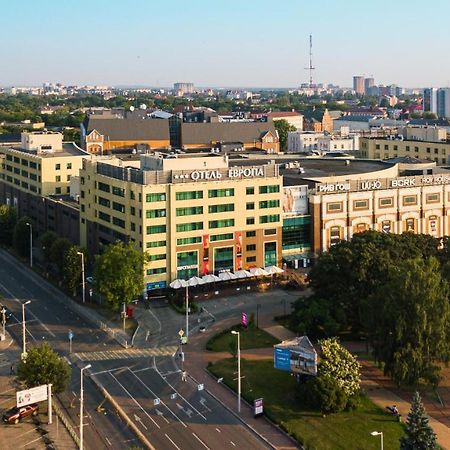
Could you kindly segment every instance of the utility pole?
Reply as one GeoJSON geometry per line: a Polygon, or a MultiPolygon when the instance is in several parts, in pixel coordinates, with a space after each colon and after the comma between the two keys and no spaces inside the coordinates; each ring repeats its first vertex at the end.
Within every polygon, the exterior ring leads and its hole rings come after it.
{"type": "Polygon", "coordinates": [[[188,285],[186,285],[185,299],[186,303],[185,305],[186,313],[186,337],[188,340],[189,334],[189,292],[188,285]]]}
{"type": "Polygon", "coordinates": [[[5,328],[6,324],[6,311],[5,307],[2,307],[2,310],[0,311],[2,315],[2,336],[1,340],[5,340],[6,338],[6,332],[5,328]]]}
{"type": "Polygon", "coordinates": [[[80,384],[80,439],[79,450],[83,450],[83,413],[84,399],[83,378],[83,374],[84,370],[91,368],[91,364],[89,364],[82,368],[81,367],[80,384]]]}
{"type": "Polygon", "coordinates": [[[26,331],[25,312],[25,306],[31,303],[31,300],[29,300],[23,303],[22,304],[22,329],[23,345],[22,358],[26,358],[26,331]]]}
{"type": "Polygon", "coordinates": [[[82,275],[82,300],[84,304],[85,302],[85,272],[84,257],[84,253],[82,252],[76,252],[78,253],[76,254],[81,256],[82,275]]]}
{"type": "Polygon", "coordinates": [[[237,349],[238,369],[238,412],[240,415],[241,409],[241,362],[240,341],[240,332],[236,331],[237,330],[232,330],[231,333],[235,335],[237,335],[237,349]]]}
{"type": "Polygon", "coordinates": [[[125,333],[126,327],[126,320],[127,316],[126,305],[124,301],[122,304],[122,310],[123,326],[123,330],[125,333]]]}

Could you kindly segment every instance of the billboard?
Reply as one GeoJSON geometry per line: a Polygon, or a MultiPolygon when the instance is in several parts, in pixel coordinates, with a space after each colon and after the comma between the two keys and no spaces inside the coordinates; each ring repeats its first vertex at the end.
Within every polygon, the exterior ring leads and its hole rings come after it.
{"type": "Polygon", "coordinates": [[[42,385],[37,387],[17,392],[16,397],[17,407],[20,407],[39,402],[47,400],[48,396],[48,385],[42,385]]]}
{"type": "Polygon", "coordinates": [[[307,214],[308,210],[308,205],[307,186],[292,186],[288,187],[283,187],[283,213],[288,214],[307,214]]]}
{"type": "Polygon", "coordinates": [[[309,340],[306,336],[302,336],[289,341],[284,341],[274,347],[274,367],[277,369],[291,372],[291,373],[311,375],[317,375],[317,353],[309,340]]]}

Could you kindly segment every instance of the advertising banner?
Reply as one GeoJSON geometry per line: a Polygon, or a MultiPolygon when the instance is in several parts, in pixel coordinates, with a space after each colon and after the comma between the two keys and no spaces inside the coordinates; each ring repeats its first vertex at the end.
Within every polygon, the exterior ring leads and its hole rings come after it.
{"type": "Polygon", "coordinates": [[[17,407],[20,407],[39,402],[47,400],[48,396],[48,385],[42,385],[37,387],[17,392],[16,397],[17,407]]]}
{"type": "Polygon", "coordinates": [[[235,234],[236,248],[236,270],[241,270],[242,268],[242,233],[240,232],[236,232],[235,234]]]}
{"type": "Polygon", "coordinates": [[[264,410],[263,403],[263,398],[259,398],[254,400],[254,416],[258,416],[263,414],[264,410]]]}
{"type": "Polygon", "coordinates": [[[208,234],[206,234],[202,236],[203,257],[202,273],[205,275],[209,273],[209,244],[210,238],[208,234]]]}
{"type": "Polygon", "coordinates": [[[290,352],[289,348],[275,348],[274,351],[274,367],[277,369],[286,371],[290,371],[291,369],[290,352]]]}
{"type": "Polygon", "coordinates": [[[306,186],[291,186],[283,188],[283,213],[288,214],[306,214],[308,210],[307,190],[306,186]]]}

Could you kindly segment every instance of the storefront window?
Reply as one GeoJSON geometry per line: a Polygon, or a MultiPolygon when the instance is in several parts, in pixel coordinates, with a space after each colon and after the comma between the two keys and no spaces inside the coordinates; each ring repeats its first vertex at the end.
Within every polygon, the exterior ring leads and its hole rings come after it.
{"type": "Polygon", "coordinates": [[[277,243],[275,242],[268,242],[264,244],[264,264],[265,266],[276,265],[277,263],[277,243]]]}
{"type": "Polygon", "coordinates": [[[177,278],[186,280],[194,276],[198,276],[198,251],[190,251],[184,252],[177,253],[177,278]]]}
{"type": "Polygon", "coordinates": [[[214,249],[214,270],[217,272],[225,270],[234,270],[233,247],[223,247],[214,249]]]}
{"type": "Polygon", "coordinates": [[[330,246],[332,246],[338,243],[338,242],[341,238],[341,227],[339,226],[334,226],[330,228],[330,246]]]}

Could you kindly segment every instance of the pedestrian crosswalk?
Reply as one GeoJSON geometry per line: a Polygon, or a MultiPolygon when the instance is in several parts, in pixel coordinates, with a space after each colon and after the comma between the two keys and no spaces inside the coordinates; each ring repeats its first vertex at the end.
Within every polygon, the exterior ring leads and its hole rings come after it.
{"type": "Polygon", "coordinates": [[[122,359],[126,359],[148,357],[152,357],[173,356],[176,352],[178,348],[177,346],[165,346],[165,347],[145,349],[137,349],[133,348],[127,349],[122,349],[105,351],[83,352],[76,353],[74,356],[83,361],[111,360],[122,359]]]}

